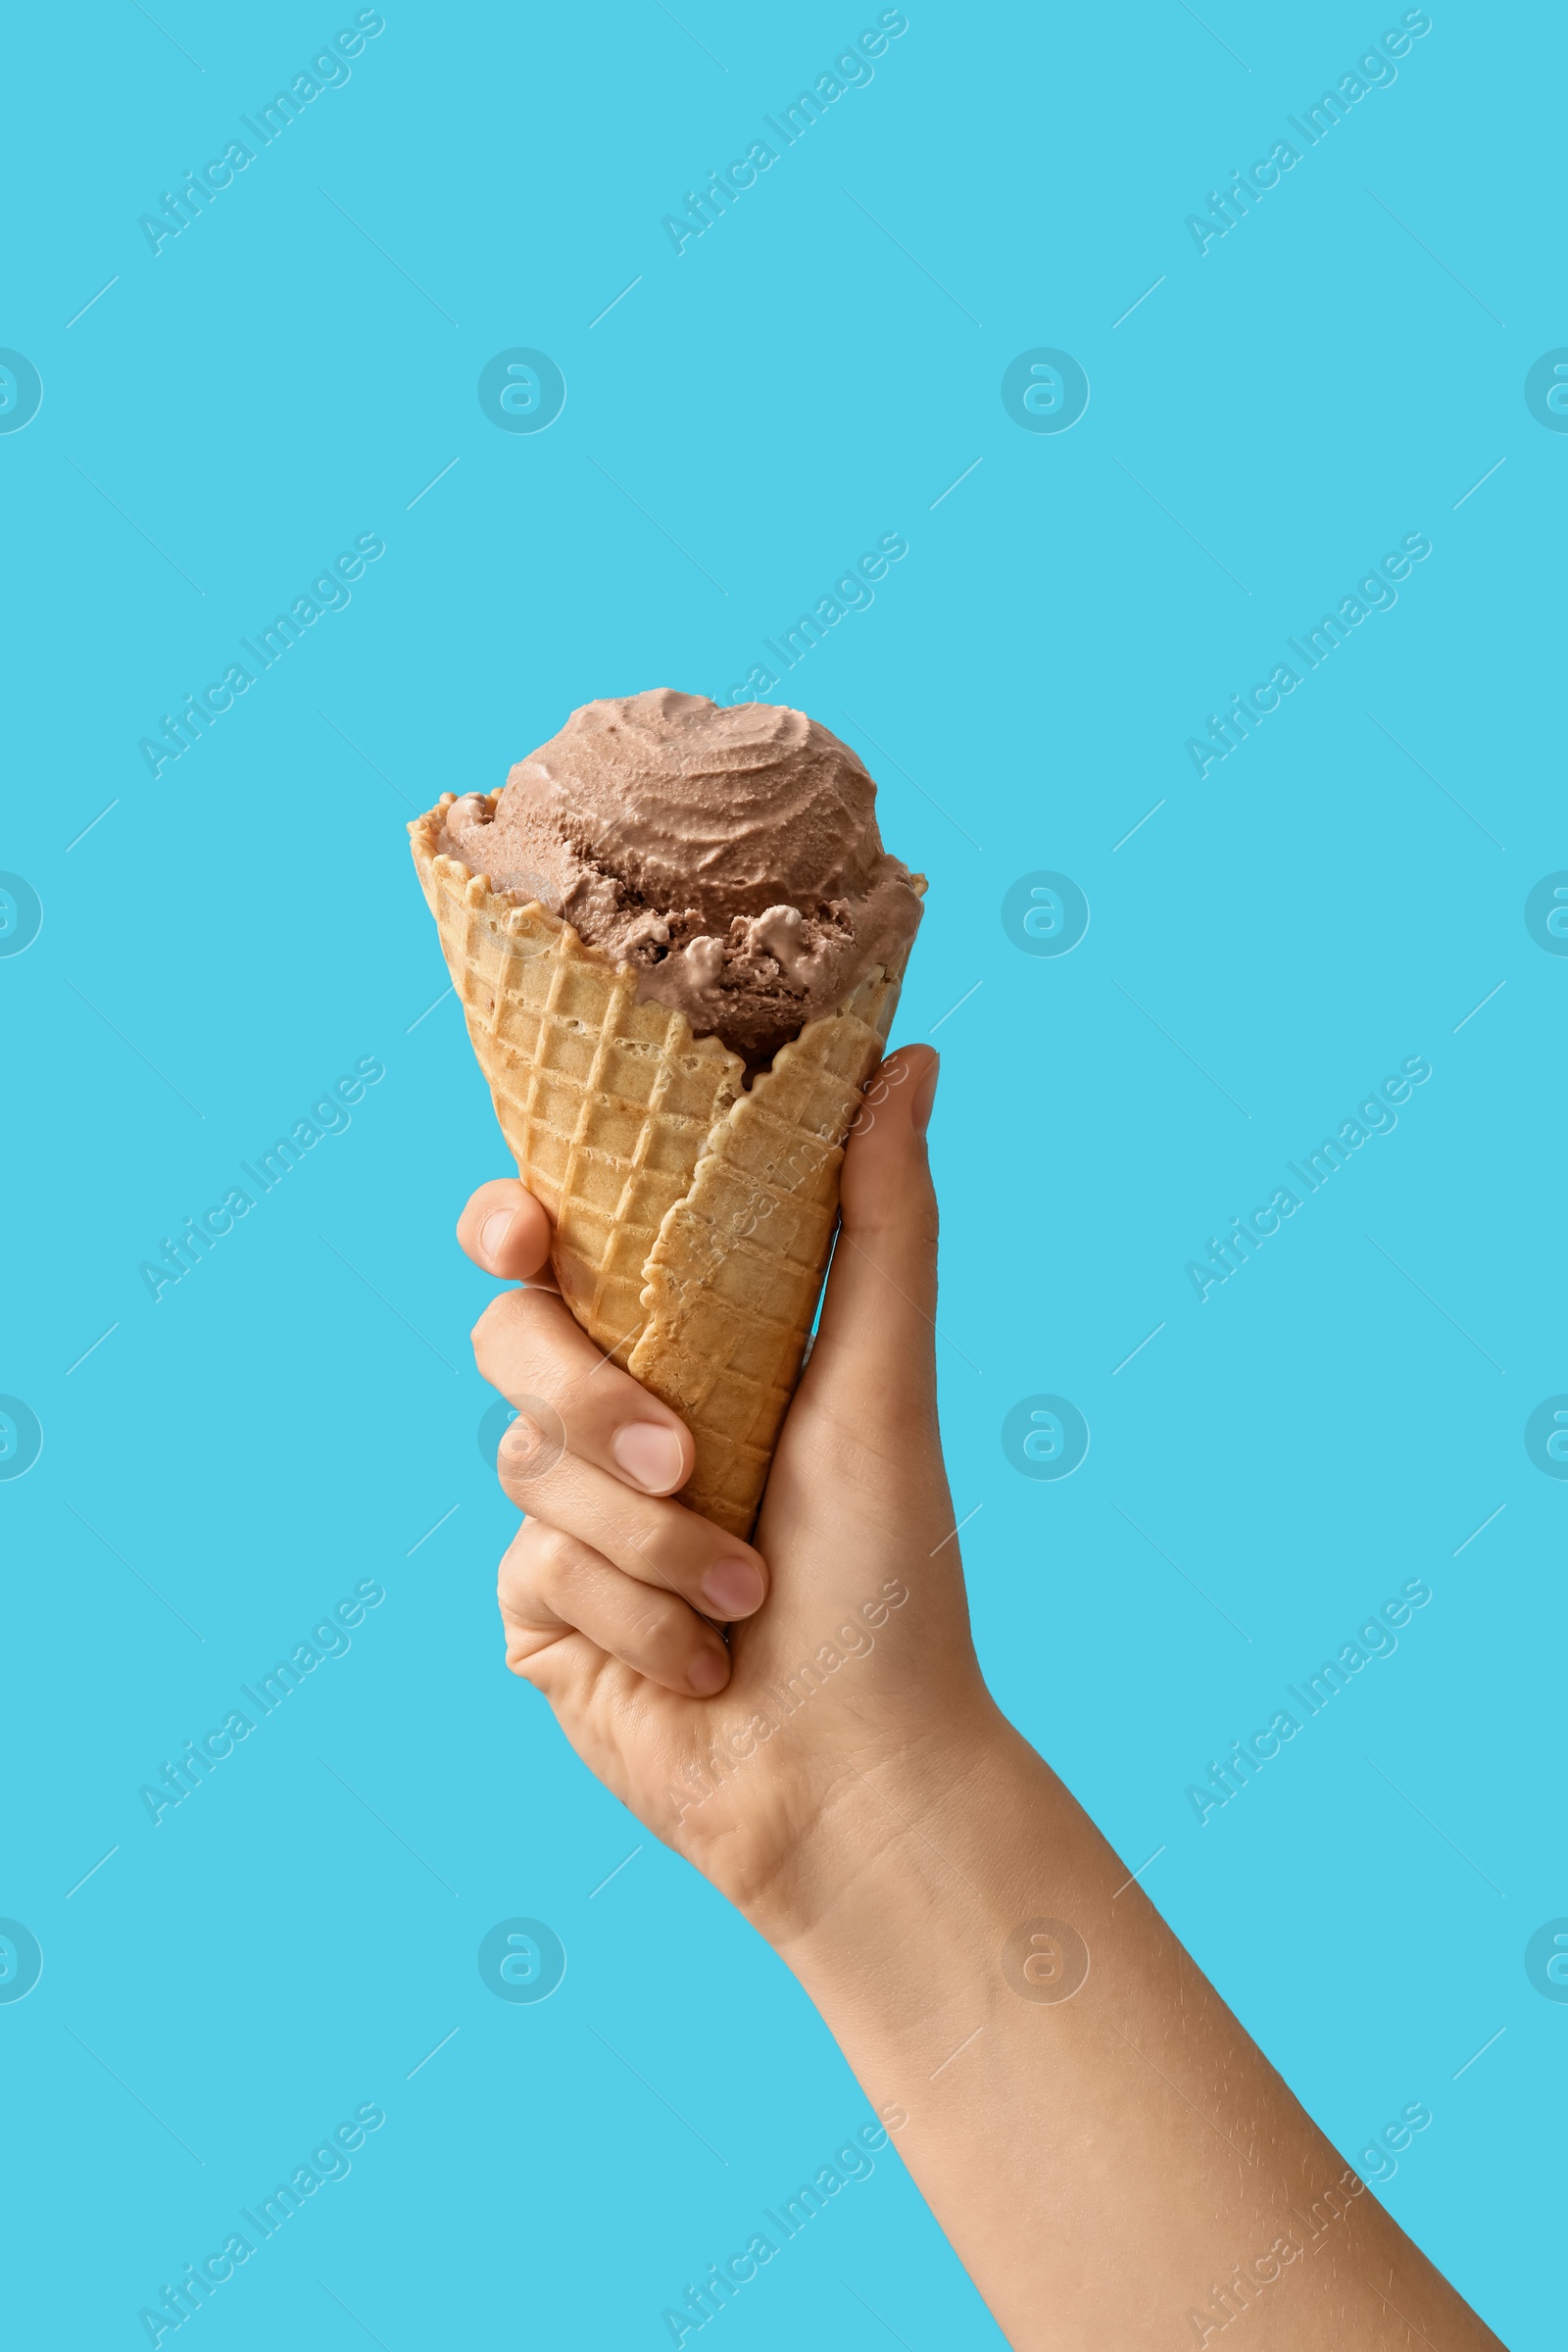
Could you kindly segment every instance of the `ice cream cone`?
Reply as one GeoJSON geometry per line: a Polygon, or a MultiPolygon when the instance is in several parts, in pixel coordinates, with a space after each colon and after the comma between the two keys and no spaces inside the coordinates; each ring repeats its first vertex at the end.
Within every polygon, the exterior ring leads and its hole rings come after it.
{"type": "Polygon", "coordinates": [[[890,1028],[903,972],[874,965],[842,1004],[805,1027],[746,1089],[746,1063],[714,1037],[695,1038],[684,1013],[637,997],[637,972],[593,954],[568,921],[491,884],[438,847],[451,794],[410,826],[415,862],[504,1135],[523,1181],[554,1220],[554,1268],[567,1306],[596,1343],[683,1417],[696,1440],[697,1466],[681,1499],[733,1534],[749,1536],[811,1326],[836,1225],[842,1149],[890,1028]]]}

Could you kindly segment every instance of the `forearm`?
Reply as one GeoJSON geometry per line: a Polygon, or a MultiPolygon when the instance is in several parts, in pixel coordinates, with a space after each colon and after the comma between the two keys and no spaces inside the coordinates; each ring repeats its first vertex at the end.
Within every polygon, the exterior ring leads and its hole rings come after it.
{"type": "Polygon", "coordinates": [[[1409,2341],[1399,2317],[1450,2352],[1496,2343],[1363,2188],[1189,1959],[1073,1799],[1021,1740],[997,1718],[956,1768],[936,1742],[914,1759],[850,1771],[811,1839],[785,1917],[761,1920],[844,2049],[941,2224],[1017,2352],[1212,2344],[1244,2319],[1250,2352],[1347,2352],[1409,2341]]]}

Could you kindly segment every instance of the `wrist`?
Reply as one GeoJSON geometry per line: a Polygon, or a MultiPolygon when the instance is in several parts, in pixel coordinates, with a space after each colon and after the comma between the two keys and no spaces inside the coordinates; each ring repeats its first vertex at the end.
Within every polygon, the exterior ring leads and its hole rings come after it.
{"type": "Polygon", "coordinates": [[[787,1867],[745,1907],[750,1919],[818,2001],[883,1977],[906,1949],[958,1942],[997,1949],[1031,1906],[1025,1888],[1039,1889],[1041,1802],[1059,1784],[983,1691],[973,1706],[887,1751],[869,1748],[842,1759],[791,1851],[787,1867]]]}

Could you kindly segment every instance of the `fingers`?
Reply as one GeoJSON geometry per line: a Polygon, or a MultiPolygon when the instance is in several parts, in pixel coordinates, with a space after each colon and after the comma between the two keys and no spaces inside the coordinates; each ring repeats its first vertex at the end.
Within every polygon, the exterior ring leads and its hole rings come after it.
{"type": "Polygon", "coordinates": [[[695,1463],[695,1446],[679,1417],[608,1358],[580,1327],[560,1298],[542,1291],[513,1291],[493,1300],[473,1329],[472,1340],[479,1374],[522,1411],[527,1398],[544,1398],[562,1419],[564,1445],[579,1459],[593,1463],[645,1494],[668,1494],[687,1482],[695,1463]]]}
{"type": "MultiPolygon", "coordinates": [[[[515,1315],[493,1312],[507,1303],[498,1299],[474,1331],[480,1372],[516,1404],[522,1395],[555,1397],[557,1386],[581,1389],[572,1411],[571,1441],[576,1450],[626,1477],[645,1492],[668,1493],[685,1483],[694,1466],[695,1450],[680,1419],[611,1364],[562,1307],[536,1344],[514,1345],[519,1330],[515,1315]]],[[[483,1269],[512,1280],[525,1280],[548,1263],[551,1236],[548,1216],[539,1202],[515,1180],[498,1179],[478,1188],[466,1206],[456,1228],[461,1247],[483,1269]]]]}
{"type": "Polygon", "coordinates": [[[763,1507],[762,1535],[769,1540],[774,1518],[809,1505],[811,1482],[839,1493],[845,1520],[861,1522],[874,1543],[886,1527],[898,1531],[903,1566],[939,1599],[950,1642],[968,1646],[955,1516],[943,1462],[936,1395],[937,1212],[924,1137],[937,1078],[937,1055],[927,1048],[912,1048],[888,1058],[866,1092],[867,1112],[851,1135],[842,1171],[840,1229],[816,1339],[792,1416],[801,1438],[777,1456],[763,1507]]]}
{"type": "Polygon", "coordinates": [[[910,1047],[889,1056],[866,1091],[867,1108],[850,1137],[842,1175],[841,1225],[810,1371],[818,1390],[830,1379],[837,1395],[856,1399],[859,1413],[903,1415],[914,1402],[933,1411],[938,1211],[924,1139],[940,1062],[928,1047],[910,1047]]]}
{"type": "Polygon", "coordinates": [[[729,1654],[720,1637],[681,1600],[627,1577],[577,1538],[529,1518],[502,1560],[497,1592],[507,1633],[509,1668],[522,1677],[548,1688],[551,1656],[573,1633],[676,1695],[707,1697],[723,1688],[730,1676],[729,1654]]]}
{"type": "Polygon", "coordinates": [[[637,1494],[611,1473],[566,1451],[541,1453],[531,1431],[511,1445],[525,1416],[521,1413],[498,1448],[498,1476],[511,1500],[554,1529],[578,1540],[630,1579],[676,1594],[710,1617],[728,1623],[754,1614],[765,1597],[768,1580],[759,1553],[676,1502],[637,1494]]]}
{"type": "Polygon", "coordinates": [[[678,1417],[602,1354],[558,1298],[539,1290],[512,1291],[493,1301],[473,1331],[479,1373],[517,1407],[517,1416],[500,1445],[497,1467],[503,1487],[517,1506],[591,1548],[629,1578],[678,1595],[705,1614],[727,1623],[752,1615],[769,1589],[765,1565],[756,1549],[666,1497],[691,1475],[696,1447],[678,1417]]]}
{"type": "MultiPolygon", "coordinates": [[[[537,1287],[504,1293],[484,1311],[471,1336],[479,1374],[517,1408],[498,1449],[497,1472],[510,1499],[643,1589],[660,1591],[725,1624],[750,1616],[760,1606],[768,1588],[767,1569],[756,1549],[666,1497],[686,1483],[695,1467],[695,1445],[679,1417],[612,1361],[578,1325],[558,1295],[537,1287]]],[[[548,1249],[549,1225],[543,1209],[519,1184],[501,1179],[478,1190],[463,1212],[458,1237],[470,1256],[490,1270],[526,1274],[548,1249]]]]}
{"type": "Polygon", "coordinates": [[[481,1186],[470,1199],[458,1221],[457,1237],[463,1250],[482,1270],[509,1280],[526,1280],[548,1264],[551,1243],[550,1221],[542,1205],[515,1179],[498,1179],[481,1186]]]}

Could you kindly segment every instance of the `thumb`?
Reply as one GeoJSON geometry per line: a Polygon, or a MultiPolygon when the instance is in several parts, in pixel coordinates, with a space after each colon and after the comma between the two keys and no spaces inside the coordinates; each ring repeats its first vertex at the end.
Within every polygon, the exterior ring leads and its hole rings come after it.
{"type": "Polygon", "coordinates": [[[906,1428],[911,1413],[934,1418],[938,1211],[925,1142],[940,1062],[935,1050],[916,1045],[888,1057],[868,1084],[843,1164],[839,1233],[809,1373],[819,1402],[841,1402],[855,1421],[891,1413],[906,1428]]]}

